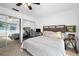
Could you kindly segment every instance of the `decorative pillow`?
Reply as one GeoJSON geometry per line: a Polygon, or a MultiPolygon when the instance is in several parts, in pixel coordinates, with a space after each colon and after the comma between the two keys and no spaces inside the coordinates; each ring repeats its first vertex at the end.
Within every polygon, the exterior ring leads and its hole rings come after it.
{"type": "Polygon", "coordinates": [[[52,31],[44,31],[43,34],[43,36],[52,36],[53,32],[52,34],[52,31]]]}
{"type": "Polygon", "coordinates": [[[58,39],[62,38],[62,33],[60,32],[55,32],[57,33],[54,32],[55,35],[54,38],[60,38],[58,39]]]}
{"type": "Polygon", "coordinates": [[[62,33],[60,32],[54,32],[50,31],[46,31],[42,34],[45,36],[54,38],[58,39],[62,38],[62,33]]]}

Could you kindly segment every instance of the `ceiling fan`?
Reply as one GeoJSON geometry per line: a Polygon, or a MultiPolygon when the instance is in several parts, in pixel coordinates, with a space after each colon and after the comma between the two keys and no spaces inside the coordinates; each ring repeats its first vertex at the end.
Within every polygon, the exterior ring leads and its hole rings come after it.
{"type": "Polygon", "coordinates": [[[19,6],[24,5],[24,6],[29,8],[29,10],[32,10],[32,8],[31,4],[40,5],[40,3],[17,3],[16,6],[19,6]]]}

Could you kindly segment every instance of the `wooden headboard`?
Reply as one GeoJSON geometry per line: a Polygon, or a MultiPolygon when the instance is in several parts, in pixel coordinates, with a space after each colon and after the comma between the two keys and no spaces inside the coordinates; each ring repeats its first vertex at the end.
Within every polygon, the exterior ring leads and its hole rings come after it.
{"type": "Polygon", "coordinates": [[[66,29],[65,25],[53,25],[49,26],[43,26],[43,31],[51,31],[56,32],[61,31],[59,32],[65,33],[66,29]]]}

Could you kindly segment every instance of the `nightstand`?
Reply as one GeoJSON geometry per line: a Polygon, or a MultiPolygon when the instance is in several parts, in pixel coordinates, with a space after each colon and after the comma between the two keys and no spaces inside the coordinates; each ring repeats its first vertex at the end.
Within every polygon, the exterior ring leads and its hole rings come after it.
{"type": "Polygon", "coordinates": [[[71,44],[73,48],[77,53],[77,43],[76,45],[77,39],[75,38],[75,34],[68,34],[68,35],[64,40],[65,45],[65,49],[67,49],[70,44],[71,44]]]}

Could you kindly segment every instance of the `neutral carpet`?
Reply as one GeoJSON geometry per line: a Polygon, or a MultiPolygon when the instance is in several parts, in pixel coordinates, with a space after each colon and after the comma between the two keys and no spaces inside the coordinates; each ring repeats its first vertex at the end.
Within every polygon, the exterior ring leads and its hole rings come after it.
{"type": "Polygon", "coordinates": [[[18,40],[8,40],[7,43],[7,45],[2,48],[0,48],[0,56],[27,56],[30,55],[21,49],[20,48],[20,44],[18,40]],[[7,46],[7,47],[6,48],[6,46],[7,46]]]}
{"type": "MultiPolygon", "coordinates": [[[[21,45],[20,44],[18,40],[8,40],[7,45],[7,47],[0,48],[0,56],[28,56],[30,55],[21,49],[20,48],[21,45]]],[[[67,49],[66,51],[66,55],[71,56],[78,56],[78,53],[77,55],[73,49],[67,49]]]]}
{"type": "Polygon", "coordinates": [[[77,52],[73,49],[71,48],[69,48],[66,50],[66,54],[69,56],[79,56],[79,53],[75,53],[77,52]]]}

